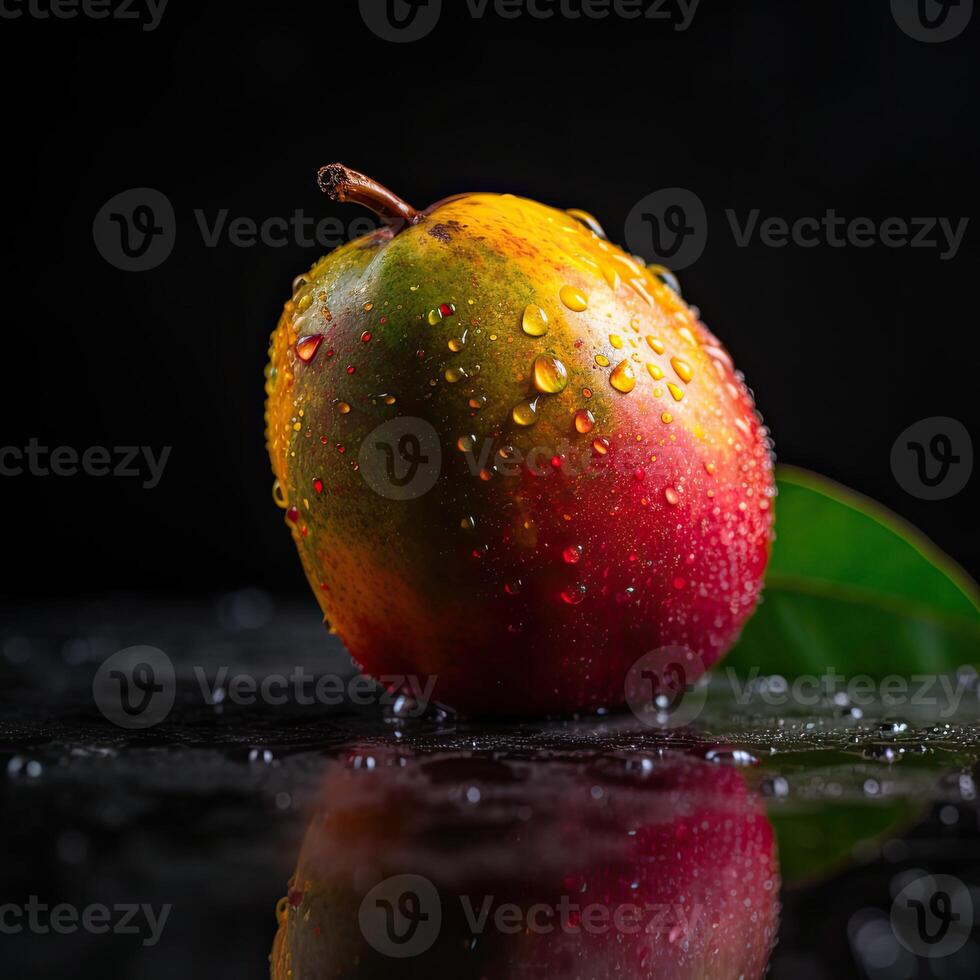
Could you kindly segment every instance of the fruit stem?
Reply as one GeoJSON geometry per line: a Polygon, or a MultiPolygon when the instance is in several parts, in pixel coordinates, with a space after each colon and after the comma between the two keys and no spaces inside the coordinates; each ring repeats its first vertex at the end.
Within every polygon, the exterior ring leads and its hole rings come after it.
{"type": "Polygon", "coordinates": [[[414,224],[421,220],[423,215],[382,185],[370,178],[339,163],[323,166],[318,172],[317,179],[320,189],[334,201],[359,203],[369,208],[388,226],[403,223],[414,224]]]}

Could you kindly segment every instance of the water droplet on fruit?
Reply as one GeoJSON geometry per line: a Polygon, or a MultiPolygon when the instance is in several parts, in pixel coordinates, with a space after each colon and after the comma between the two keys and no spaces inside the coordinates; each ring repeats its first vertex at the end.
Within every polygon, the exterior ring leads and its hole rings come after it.
{"type": "Polygon", "coordinates": [[[693,370],[690,364],[686,361],[678,357],[671,358],[671,365],[678,376],[682,381],[686,383],[691,381],[693,377],[693,370]]]}
{"type": "Polygon", "coordinates": [[[623,345],[623,342],[620,336],[615,334],[609,334],[609,340],[610,344],[616,349],[622,349],[623,345]]]}
{"type": "Polygon", "coordinates": [[[666,285],[679,295],[681,294],[680,285],[675,275],[663,265],[649,265],[647,268],[648,272],[660,279],[666,285]]]}
{"type": "Polygon", "coordinates": [[[610,382],[615,389],[623,393],[628,393],[634,389],[636,382],[635,375],[628,360],[622,360],[613,370],[610,375],[610,382]]]}
{"type": "Polygon", "coordinates": [[[547,315],[541,307],[530,303],[525,309],[522,321],[523,332],[529,336],[536,337],[542,336],[547,333],[549,324],[547,315]]]}
{"type": "Polygon", "coordinates": [[[586,295],[576,288],[567,284],[561,288],[559,295],[562,302],[567,308],[575,312],[584,312],[588,307],[588,299],[586,295]]]}
{"type": "Polygon", "coordinates": [[[664,492],[664,496],[668,504],[674,506],[678,504],[680,497],[676,490],[672,487],[667,487],[664,492]]]}
{"type": "Polygon", "coordinates": [[[667,387],[674,400],[679,402],[683,399],[684,393],[682,389],[672,382],[668,382],[667,387]]]}
{"type": "Polygon", "coordinates": [[[288,505],[288,500],[283,487],[277,477],[273,482],[272,493],[273,499],[276,505],[284,510],[288,505]]]}
{"type": "Polygon", "coordinates": [[[441,303],[438,310],[442,317],[450,317],[456,314],[456,308],[454,304],[450,303],[441,303]]]}
{"type": "Polygon", "coordinates": [[[471,409],[478,410],[485,406],[488,400],[486,395],[477,395],[469,398],[468,404],[471,409]]]}
{"type": "Polygon", "coordinates": [[[580,409],[574,413],[574,423],[576,431],[581,434],[587,434],[593,430],[595,423],[595,417],[588,409],[580,409]]]}
{"type": "Polygon", "coordinates": [[[322,479],[318,478],[313,480],[313,485],[314,489],[317,494],[322,494],[324,488],[324,484],[322,479]]]}
{"type": "Polygon", "coordinates": [[[447,345],[450,351],[454,353],[459,353],[464,349],[466,342],[466,338],[465,334],[463,336],[456,338],[452,338],[448,341],[447,345]]]}
{"type": "Polygon", "coordinates": [[[473,530],[476,526],[476,521],[474,517],[470,516],[461,519],[460,524],[461,529],[466,530],[473,530]]]}
{"type": "Polygon", "coordinates": [[[609,366],[610,362],[608,358],[601,354],[597,354],[594,359],[596,364],[602,367],[609,366]]]}
{"type": "Polygon", "coordinates": [[[512,417],[514,422],[522,426],[529,426],[535,423],[537,419],[538,398],[528,399],[517,404],[512,411],[512,417]]]}
{"type": "Polygon", "coordinates": [[[668,412],[664,412],[661,416],[661,421],[665,424],[670,424],[673,420],[673,416],[668,412]]]}
{"type": "Polygon", "coordinates": [[[601,239],[606,240],[607,236],[597,219],[589,213],[579,208],[566,209],[568,214],[584,224],[596,235],[601,239]]]}
{"type": "Polygon", "coordinates": [[[563,552],[563,559],[566,564],[577,564],[581,559],[583,550],[581,546],[573,546],[566,548],[563,552]]]}
{"type": "Polygon", "coordinates": [[[507,595],[514,596],[520,593],[523,586],[523,583],[521,579],[516,579],[510,582],[509,582],[504,585],[504,591],[507,595]]]}
{"type": "Polygon", "coordinates": [[[365,343],[369,343],[372,338],[372,334],[368,331],[364,331],[361,336],[361,341],[365,343]]]}
{"type": "Polygon", "coordinates": [[[651,362],[647,362],[646,367],[649,373],[654,380],[661,380],[664,376],[664,371],[657,365],[651,362]]]}
{"type": "Polygon", "coordinates": [[[351,413],[351,408],[350,404],[344,401],[337,401],[335,404],[336,410],[341,414],[345,415],[351,413]]]}
{"type": "Polygon", "coordinates": [[[658,354],[663,354],[665,350],[665,346],[663,342],[657,338],[649,334],[646,338],[648,345],[658,354]]]}
{"type": "Polygon", "coordinates": [[[587,590],[584,584],[578,583],[561,592],[561,597],[564,602],[569,605],[578,605],[584,600],[587,590]]]}
{"type": "Polygon", "coordinates": [[[593,442],[593,450],[599,455],[607,455],[610,445],[609,440],[604,437],[597,437],[593,442]]]}
{"type": "Polygon", "coordinates": [[[476,445],[476,435],[463,435],[458,438],[457,443],[457,449],[461,452],[468,453],[473,451],[476,445]]]}
{"type": "Polygon", "coordinates": [[[704,468],[708,475],[713,475],[716,470],[716,466],[713,462],[707,461],[704,464],[704,468]]]}
{"type": "Polygon", "coordinates": [[[553,353],[539,354],[534,360],[533,369],[533,376],[534,384],[537,390],[545,394],[557,394],[564,390],[567,385],[568,378],[567,370],[564,365],[553,353]]]}
{"type": "Polygon", "coordinates": [[[296,345],[296,352],[299,359],[305,363],[309,363],[313,359],[323,340],[323,335],[312,335],[300,338],[296,345]]]}
{"type": "Polygon", "coordinates": [[[286,512],[286,518],[291,522],[296,523],[299,519],[299,512],[297,507],[294,505],[288,508],[286,512]]]}
{"type": "Polygon", "coordinates": [[[439,309],[433,309],[428,312],[427,319],[430,326],[436,326],[442,321],[443,317],[439,309]]]}

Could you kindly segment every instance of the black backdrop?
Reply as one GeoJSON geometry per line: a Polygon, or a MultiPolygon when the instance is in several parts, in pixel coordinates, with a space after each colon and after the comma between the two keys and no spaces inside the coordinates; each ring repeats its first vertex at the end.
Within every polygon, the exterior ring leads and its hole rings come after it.
{"type": "Polygon", "coordinates": [[[737,246],[723,216],[726,208],[792,218],[836,211],[848,217],[970,216],[977,171],[976,25],[946,44],[921,44],[899,29],[886,3],[703,0],[686,32],[660,21],[472,18],[462,0],[451,0],[431,35],[412,44],[389,44],[368,31],[353,0],[196,2],[171,0],[156,31],[123,20],[0,19],[0,71],[4,86],[4,371],[1,444],[174,447],[162,480],[152,491],[132,479],[3,477],[5,590],[10,595],[56,596],[122,589],[196,592],[253,584],[276,590],[303,588],[298,562],[270,495],[271,477],[263,446],[262,379],[266,342],[293,277],[317,257],[317,247],[206,246],[193,212],[233,217],[360,216],[323,200],[313,181],[317,166],[338,159],[368,172],[419,206],[463,189],[508,191],[595,213],[618,241],[632,205],[659,187],[691,188],[704,202],[712,229],[702,258],[681,274],[685,294],[735,354],[775,435],[780,460],[815,468],[885,503],[923,530],[975,574],[979,557],[970,489],[942,503],[908,496],[892,476],[888,454],[899,432],[919,418],[950,415],[972,428],[976,410],[975,228],[970,227],[955,259],[942,261],[936,249],[737,246]],[[176,217],[176,247],[162,266],[140,273],[119,271],[93,245],[93,217],[111,196],[133,187],[154,187],[170,198],[176,217]]]}

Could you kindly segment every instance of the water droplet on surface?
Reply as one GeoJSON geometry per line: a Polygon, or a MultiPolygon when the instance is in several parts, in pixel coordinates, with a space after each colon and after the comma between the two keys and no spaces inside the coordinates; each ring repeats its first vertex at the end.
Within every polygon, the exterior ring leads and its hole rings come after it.
{"type": "Polygon", "coordinates": [[[430,326],[436,326],[442,321],[443,317],[439,309],[433,309],[428,312],[427,319],[430,326]]]}
{"type": "Polygon", "coordinates": [[[654,380],[661,380],[664,376],[664,371],[657,365],[651,362],[647,362],[646,365],[647,370],[654,380]]]}
{"type": "Polygon", "coordinates": [[[673,506],[679,504],[679,495],[675,489],[671,487],[665,488],[664,495],[667,503],[673,506]]]}
{"type": "Polygon", "coordinates": [[[562,601],[569,605],[578,605],[584,600],[587,590],[584,584],[578,583],[562,591],[561,596],[562,601]]]}
{"type": "Polygon", "coordinates": [[[567,385],[568,379],[567,370],[564,365],[553,353],[539,354],[534,360],[533,371],[533,378],[536,389],[545,394],[557,394],[564,390],[567,385]]]}
{"type": "Polygon", "coordinates": [[[522,320],[522,328],[525,334],[534,337],[540,337],[547,333],[549,325],[547,315],[541,307],[530,303],[525,309],[522,320]]]}
{"type": "Polygon", "coordinates": [[[620,336],[612,333],[609,337],[609,341],[612,346],[616,349],[622,349],[623,345],[623,342],[620,336]]]}
{"type": "Polygon", "coordinates": [[[461,452],[467,453],[472,452],[475,448],[477,440],[475,435],[461,435],[457,441],[457,449],[461,452]]]}
{"type": "Polygon", "coordinates": [[[607,236],[602,227],[596,218],[588,212],[575,208],[567,209],[566,213],[580,221],[601,239],[606,240],[607,236]]]}
{"type": "Polygon", "coordinates": [[[588,307],[588,297],[578,289],[570,285],[566,285],[561,288],[559,295],[562,302],[567,308],[575,312],[584,312],[588,307]]]}
{"type": "Polygon", "coordinates": [[[669,412],[664,412],[661,416],[661,421],[665,424],[669,424],[673,422],[673,417],[669,412]]]}
{"type": "Polygon", "coordinates": [[[596,364],[602,367],[609,366],[610,362],[608,358],[601,354],[597,354],[594,359],[596,364]]]}
{"type": "Polygon", "coordinates": [[[323,340],[323,335],[311,335],[299,339],[295,348],[297,355],[302,362],[307,363],[311,362],[320,346],[323,340]]]}
{"type": "Polygon", "coordinates": [[[361,341],[365,343],[369,343],[372,338],[372,334],[368,331],[364,331],[361,336],[361,341]]]}
{"type": "Polygon", "coordinates": [[[609,440],[604,437],[598,437],[593,442],[593,450],[599,455],[607,455],[610,445],[609,440]]]}
{"type": "Polygon", "coordinates": [[[318,478],[313,481],[313,485],[314,489],[317,494],[322,494],[324,488],[324,484],[322,479],[318,478]]]}
{"type": "Polygon", "coordinates": [[[676,374],[683,382],[687,383],[691,381],[693,377],[693,369],[688,362],[678,357],[671,358],[671,364],[676,374]]]}
{"type": "Polygon", "coordinates": [[[674,400],[678,402],[682,400],[684,396],[683,390],[678,386],[672,382],[668,382],[667,387],[674,400]]]}
{"type": "Polygon", "coordinates": [[[529,426],[534,424],[537,420],[538,398],[528,399],[517,404],[512,411],[512,417],[514,422],[522,426],[529,426]]]}
{"type": "Polygon", "coordinates": [[[577,432],[581,434],[587,434],[593,430],[595,423],[595,418],[591,411],[584,409],[580,409],[574,413],[574,425],[577,432]]]}
{"type": "Polygon", "coordinates": [[[658,354],[663,354],[665,350],[665,346],[663,342],[657,338],[653,337],[651,334],[646,337],[647,344],[658,354]]]}
{"type": "Polygon", "coordinates": [[[338,413],[345,415],[351,413],[351,406],[346,402],[342,401],[338,401],[334,404],[338,413]]]}
{"type": "Polygon", "coordinates": [[[616,390],[625,393],[629,393],[634,389],[636,382],[635,374],[628,360],[622,360],[613,370],[610,375],[610,383],[616,390]]]}
{"type": "Polygon", "coordinates": [[[660,279],[666,285],[679,295],[681,294],[679,282],[676,277],[669,269],[662,265],[655,264],[647,266],[648,272],[660,279]]]}
{"type": "Polygon", "coordinates": [[[443,318],[450,317],[456,314],[456,308],[454,304],[448,303],[443,303],[438,307],[438,311],[443,318]]]}
{"type": "Polygon", "coordinates": [[[582,546],[571,546],[563,550],[563,559],[566,564],[576,564],[581,560],[582,554],[582,546]]]}
{"type": "Polygon", "coordinates": [[[466,337],[465,334],[463,336],[456,338],[451,338],[447,343],[448,349],[454,353],[459,353],[464,349],[466,342],[466,337]]]}

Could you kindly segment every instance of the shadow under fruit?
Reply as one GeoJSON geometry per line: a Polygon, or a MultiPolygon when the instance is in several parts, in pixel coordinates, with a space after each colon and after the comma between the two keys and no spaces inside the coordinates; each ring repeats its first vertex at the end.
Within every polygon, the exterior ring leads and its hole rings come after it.
{"type": "Polygon", "coordinates": [[[323,257],[298,279],[272,339],[267,385],[267,437],[278,497],[322,611],[363,671],[374,676],[410,675],[435,679],[434,699],[469,715],[564,713],[623,705],[625,676],[638,657],[661,646],[685,646],[695,653],[690,681],[728,650],[758,601],[770,546],[774,487],[769,437],[727,352],[683,300],[667,270],[646,267],[608,241],[595,219],[508,195],[457,195],[420,213],[366,177],[335,164],[320,171],[321,186],[335,198],[368,205],[383,219],[383,227],[323,257]]]}

